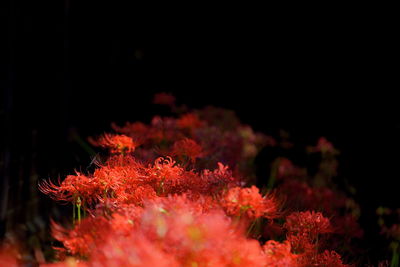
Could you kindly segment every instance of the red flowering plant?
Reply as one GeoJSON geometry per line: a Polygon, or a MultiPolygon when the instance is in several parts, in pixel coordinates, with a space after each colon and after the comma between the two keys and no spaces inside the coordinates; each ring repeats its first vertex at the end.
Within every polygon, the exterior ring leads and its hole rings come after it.
{"type": "MultiPolygon", "coordinates": [[[[285,152],[293,146],[285,134],[280,142],[275,145],[284,152],[271,159],[270,176],[266,188],[275,189],[277,198],[283,205],[283,210],[290,211],[284,220],[277,221],[272,229],[268,225],[264,231],[264,238],[281,238],[287,229],[287,239],[291,241],[292,249],[304,252],[315,249],[322,254],[322,249],[335,250],[348,254],[355,253],[354,240],[361,238],[364,233],[358,223],[358,218],[360,214],[360,208],[352,198],[352,190],[341,190],[336,185],[338,163],[337,156],[341,153],[325,138],[320,138],[315,146],[306,147],[303,152],[309,159],[318,159],[318,163],[312,166],[298,166],[290,159],[285,156],[291,154],[285,152]],[[301,231],[305,236],[294,234],[289,224],[298,225],[304,223],[305,218],[325,221],[329,223],[329,233],[324,231],[322,236],[317,234],[319,244],[316,248],[315,238],[311,238],[305,231],[301,231]],[[295,217],[297,223],[291,223],[295,217]]],[[[315,224],[309,223],[310,227],[315,224]]]]}
{"type": "MultiPolygon", "coordinates": [[[[61,182],[44,181],[38,186],[40,190],[55,200],[73,204],[73,222],[70,226],[52,222],[52,236],[63,245],[56,247],[58,262],[47,265],[51,266],[263,266],[346,266],[337,252],[337,243],[330,242],[329,236],[337,231],[334,216],[338,215],[337,210],[346,205],[347,198],[323,186],[315,186],[305,172],[286,159],[281,158],[274,163],[274,190],[254,186],[255,177],[254,162],[256,156],[263,147],[273,147],[280,145],[273,138],[254,132],[248,125],[242,125],[232,112],[210,107],[201,110],[191,111],[177,105],[172,95],[162,94],[155,97],[155,103],[167,105],[178,114],[176,118],[154,117],[150,124],[135,122],[120,126],[113,124],[114,133],[89,140],[93,145],[106,148],[109,153],[93,172],[69,175],[61,182]]],[[[327,160],[337,152],[323,141],[312,153],[323,153],[327,160]]],[[[324,169],[335,165],[327,163],[321,166],[321,177],[334,174],[324,169]]]]}
{"type": "Polygon", "coordinates": [[[116,135],[105,134],[105,135],[100,137],[98,140],[94,140],[93,138],[89,138],[89,141],[95,146],[100,146],[109,149],[111,153],[122,153],[120,154],[130,153],[134,151],[137,145],[133,140],[133,139],[125,135],[116,135]]]}

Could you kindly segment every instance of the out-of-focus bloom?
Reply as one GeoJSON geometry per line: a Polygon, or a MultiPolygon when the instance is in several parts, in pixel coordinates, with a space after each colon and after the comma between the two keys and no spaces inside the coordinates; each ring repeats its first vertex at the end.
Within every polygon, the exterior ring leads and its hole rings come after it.
{"type": "Polygon", "coordinates": [[[153,99],[153,103],[155,104],[162,105],[171,106],[171,107],[175,105],[176,98],[171,94],[169,93],[168,93],[163,92],[155,94],[155,95],[153,99]]]}
{"type": "Polygon", "coordinates": [[[328,141],[325,137],[320,137],[317,142],[317,144],[316,146],[312,146],[307,148],[308,152],[315,153],[315,152],[319,152],[323,154],[330,154],[334,155],[339,154],[339,151],[336,149],[335,148],[332,143],[328,141]]]}
{"type": "Polygon", "coordinates": [[[175,142],[172,148],[172,155],[182,160],[187,157],[193,164],[195,162],[197,158],[201,157],[203,154],[202,147],[193,140],[188,138],[185,138],[185,139],[175,142]]]}
{"type": "Polygon", "coordinates": [[[114,235],[107,240],[95,253],[91,261],[91,266],[108,267],[130,266],[135,267],[147,266],[172,267],[176,267],[181,266],[174,257],[174,256],[162,250],[156,243],[142,235],[139,233],[133,232],[127,236],[114,235]]]}
{"type": "Polygon", "coordinates": [[[133,140],[133,139],[125,135],[116,135],[106,134],[102,136],[97,140],[93,140],[91,137],[89,140],[93,145],[100,146],[109,149],[111,153],[118,153],[122,154],[129,153],[133,152],[137,146],[137,145],[133,140]]]}
{"type": "Polygon", "coordinates": [[[391,238],[395,240],[400,240],[400,224],[393,224],[392,226],[388,227],[384,226],[382,229],[381,233],[386,235],[389,238],[391,238]]]}
{"type": "Polygon", "coordinates": [[[215,210],[205,213],[201,211],[195,202],[191,202],[184,198],[178,196],[171,197],[166,201],[155,202],[149,206],[142,218],[141,227],[141,231],[156,244],[158,244],[170,255],[174,255],[175,257],[182,266],[264,266],[265,259],[260,246],[256,240],[251,240],[246,238],[241,230],[236,228],[231,224],[230,219],[223,214],[220,210],[215,210]]]}
{"type": "Polygon", "coordinates": [[[20,266],[20,265],[18,261],[18,253],[16,248],[6,244],[7,245],[1,245],[0,248],[0,266],[15,267],[20,266]]]}
{"type": "Polygon", "coordinates": [[[128,136],[135,140],[139,143],[145,143],[148,137],[149,127],[143,123],[141,122],[137,122],[129,123],[131,122],[126,122],[126,124],[122,127],[119,126],[114,123],[111,124],[111,127],[117,132],[128,136]]]}
{"type": "Polygon", "coordinates": [[[96,249],[99,244],[103,243],[106,239],[110,229],[110,225],[108,221],[105,217],[101,216],[95,217],[88,217],[84,219],[72,229],[66,229],[60,225],[52,222],[52,236],[59,241],[62,242],[68,254],[79,256],[90,256],[96,249]]]}
{"type": "Polygon", "coordinates": [[[87,267],[91,266],[90,264],[86,262],[79,259],[77,259],[73,257],[66,257],[66,259],[62,261],[56,263],[52,263],[42,264],[39,266],[48,267],[87,267]]]}
{"type": "MultiPolygon", "coordinates": [[[[347,239],[356,238],[360,238],[362,237],[364,233],[359,224],[356,217],[355,217],[351,214],[345,214],[345,215],[332,218],[331,221],[332,226],[334,229],[335,234],[339,234],[342,235],[342,238],[347,239]]],[[[399,238],[400,236],[400,230],[399,232],[399,238]]]]}
{"type": "Polygon", "coordinates": [[[202,172],[201,177],[202,184],[206,187],[201,191],[207,193],[214,195],[217,194],[224,189],[233,187],[238,185],[239,181],[233,177],[232,173],[227,166],[219,162],[218,163],[218,168],[213,171],[206,169],[202,172]]]}
{"type": "Polygon", "coordinates": [[[234,111],[216,107],[209,106],[203,109],[202,109],[199,115],[202,120],[206,121],[209,125],[214,126],[216,126],[222,130],[223,132],[228,131],[236,131],[239,126],[240,126],[240,122],[236,115],[234,111]]]}
{"type": "Polygon", "coordinates": [[[332,143],[327,140],[326,138],[322,137],[320,138],[319,139],[316,148],[318,151],[323,152],[332,152],[334,151],[334,147],[332,143]]]}
{"type": "Polygon", "coordinates": [[[188,113],[188,114],[183,115],[177,120],[177,124],[180,129],[185,129],[194,130],[194,129],[202,127],[204,124],[204,122],[200,120],[196,114],[192,113],[188,113]]]}
{"type": "Polygon", "coordinates": [[[272,195],[261,196],[257,187],[253,186],[249,188],[245,188],[237,187],[229,189],[229,190],[224,197],[221,204],[225,209],[228,215],[235,216],[246,216],[250,219],[255,219],[261,217],[272,219],[277,217],[278,207],[277,203],[275,199],[272,195]]]}
{"type": "Polygon", "coordinates": [[[278,179],[288,178],[293,177],[299,177],[304,176],[304,171],[294,165],[290,160],[286,158],[281,157],[277,159],[276,158],[277,169],[277,173],[276,175],[278,179]]]}
{"type": "Polygon", "coordinates": [[[268,240],[263,247],[264,252],[266,256],[266,259],[265,266],[278,267],[294,267],[298,266],[297,263],[297,255],[291,253],[291,247],[289,242],[285,241],[284,243],[280,243],[276,241],[272,240],[268,240]]]}

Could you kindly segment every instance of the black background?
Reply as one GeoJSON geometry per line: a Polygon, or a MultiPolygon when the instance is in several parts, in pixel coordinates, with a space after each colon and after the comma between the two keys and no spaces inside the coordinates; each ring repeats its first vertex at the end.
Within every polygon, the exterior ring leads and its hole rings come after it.
{"type": "MultiPolygon", "coordinates": [[[[110,123],[141,120],[146,122],[163,110],[150,104],[155,92],[165,91],[173,93],[180,102],[196,109],[210,104],[235,110],[242,121],[258,130],[274,135],[280,128],[289,131],[294,141],[303,145],[315,143],[318,137],[325,136],[341,150],[341,175],[347,178],[357,189],[358,200],[363,206],[363,221],[367,228],[375,229],[374,210],[380,205],[398,207],[396,182],[399,176],[400,123],[398,117],[398,104],[394,96],[393,37],[389,30],[390,18],[377,13],[367,13],[357,7],[346,12],[298,12],[295,7],[285,7],[279,10],[255,7],[248,9],[237,8],[233,11],[224,7],[210,12],[194,9],[189,12],[177,12],[182,18],[168,11],[151,9],[150,15],[143,16],[141,9],[133,4],[129,6],[74,1],[66,2],[33,2],[25,4],[13,2],[2,2],[7,27],[1,55],[2,119],[2,165],[3,169],[2,204],[8,198],[7,207],[19,207],[18,215],[13,215],[16,223],[25,222],[24,214],[32,197],[29,178],[34,172],[36,179],[63,176],[90,163],[90,157],[71,137],[71,131],[83,138],[110,130],[110,123]]],[[[39,193],[41,210],[50,206],[39,193]]],[[[8,217],[2,213],[2,232],[8,217]]]]}

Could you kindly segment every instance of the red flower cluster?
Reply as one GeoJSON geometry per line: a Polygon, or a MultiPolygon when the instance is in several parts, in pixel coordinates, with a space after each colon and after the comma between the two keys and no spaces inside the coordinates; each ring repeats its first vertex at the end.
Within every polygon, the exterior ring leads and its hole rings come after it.
{"type": "Polygon", "coordinates": [[[105,135],[101,137],[97,140],[92,139],[91,137],[89,140],[93,145],[98,146],[100,146],[109,149],[111,153],[130,153],[134,151],[137,145],[130,137],[123,135],[115,135],[105,134],[105,135]]]}
{"type": "MultiPolygon", "coordinates": [[[[208,108],[187,113],[175,118],[165,118],[155,117],[149,125],[141,123],[127,123],[123,128],[113,124],[113,129],[124,135],[106,135],[91,143],[110,149],[111,154],[104,163],[98,165],[93,173],[70,175],[63,181],[56,184],[46,180],[38,186],[41,191],[56,200],[71,202],[73,206],[75,223],[69,227],[53,223],[52,236],[64,245],[57,249],[60,262],[53,266],[154,266],[291,266],[345,266],[326,236],[335,230],[330,220],[322,215],[320,209],[306,209],[321,191],[320,200],[328,199],[329,192],[322,188],[316,189],[304,181],[299,181],[305,173],[299,170],[288,160],[280,160],[281,165],[277,164],[279,180],[277,192],[260,193],[260,189],[251,185],[255,176],[253,166],[254,158],[263,146],[279,144],[271,138],[255,132],[248,126],[242,125],[232,113],[219,109],[208,108]],[[284,206],[280,203],[291,203],[293,197],[285,193],[307,197],[298,208],[284,206]],[[267,241],[262,239],[262,231],[270,233],[267,241]],[[292,187],[302,189],[297,192],[290,191],[292,187]],[[85,211],[86,216],[81,215],[81,210],[85,211]]],[[[178,110],[184,110],[175,105],[175,99],[168,94],[157,95],[154,102],[168,105],[178,110]]],[[[335,213],[336,206],[329,211],[329,216],[335,213]]]]}
{"type": "Polygon", "coordinates": [[[316,212],[305,211],[307,212],[295,212],[287,216],[286,220],[285,227],[288,231],[289,235],[297,235],[302,234],[308,241],[314,242],[317,238],[319,234],[322,234],[332,232],[329,220],[323,216],[320,212],[314,213],[316,212]]]}
{"type": "Polygon", "coordinates": [[[310,256],[308,255],[318,249],[318,242],[321,243],[320,234],[331,233],[331,228],[329,220],[320,213],[311,212],[307,211],[308,212],[295,212],[291,214],[286,218],[286,222],[283,227],[287,229],[287,238],[290,242],[294,250],[299,253],[304,253],[304,256],[310,256]]]}
{"type": "Polygon", "coordinates": [[[267,256],[266,266],[278,267],[285,266],[296,266],[298,265],[297,261],[298,257],[298,255],[292,253],[291,250],[291,246],[289,242],[285,241],[284,243],[280,243],[273,240],[268,240],[263,247],[264,252],[267,256]]]}
{"type": "Polygon", "coordinates": [[[261,196],[257,187],[253,186],[250,188],[243,188],[239,187],[231,188],[224,197],[222,201],[222,205],[228,214],[232,216],[246,216],[250,219],[255,219],[261,217],[272,219],[277,217],[277,213],[278,207],[276,201],[272,195],[261,196]]]}
{"type": "Polygon", "coordinates": [[[182,161],[180,162],[184,162],[186,157],[187,158],[191,161],[189,162],[195,163],[196,159],[202,156],[202,147],[199,145],[193,140],[186,138],[175,142],[172,148],[172,155],[176,157],[182,161]]]}

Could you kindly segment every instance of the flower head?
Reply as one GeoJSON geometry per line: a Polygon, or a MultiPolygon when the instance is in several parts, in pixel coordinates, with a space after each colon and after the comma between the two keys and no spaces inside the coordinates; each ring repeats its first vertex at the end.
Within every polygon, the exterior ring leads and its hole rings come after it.
{"type": "Polygon", "coordinates": [[[177,120],[177,124],[180,129],[186,129],[193,130],[200,127],[204,125],[204,122],[200,120],[196,114],[192,113],[189,113],[182,116],[177,120]]]}
{"type": "Polygon", "coordinates": [[[131,138],[125,135],[117,135],[105,134],[104,136],[100,137],[97,141],[92,139],[88,139],[93,145],[98,146],[104,147],[109,149],[111,153],[119,153],[121,154],[130,153],[134,151],[137,145],[131,138]]]}
{"type": "Polygon", "coordinates": [[[289,242],[285,241],[284,243],[280,243],[276,241],[272,240],[268,240],[263,247],[264,252],[266,256],[266,259],[265,266],[277,267],[286,266],[296,267],[297,266],[297,255],[291,253],[291,247],[289,242]]]}
{"type": "Polygon", "coordinates": [[[172,148],[172,155],[178,158],[182,159],[187,158],[193,163],[195,162],[197,158],[202,156],[203,154],[202,147],[193,140],[188,138],[185,138],[185,139],[175,142],[172,148]]]}
{"type": "Polygon", "coordinates": [[[293,236],[304,236],[312,242],[316,240],[319,234],[329,233],[333,231],[332,230],[329,219],[324,217],[321,212],[308,211],[304,212],[294,212],[289,215],[286,219],[284,226],[288,231],[288,235],[293,236]]]}
{"type": "Polygon", "coordinates": [[[239,216],[244,215],[251,219],[255,219],[261,217],[263,217],[271,219],[277,217],[278,206],[275,198],[271,195],[261,196],[257,187],[253,186],[249,188],[235,187],[230,189],[224,197],[222,202],[222,206],[224,207],[228,215],[239,216]]]}

